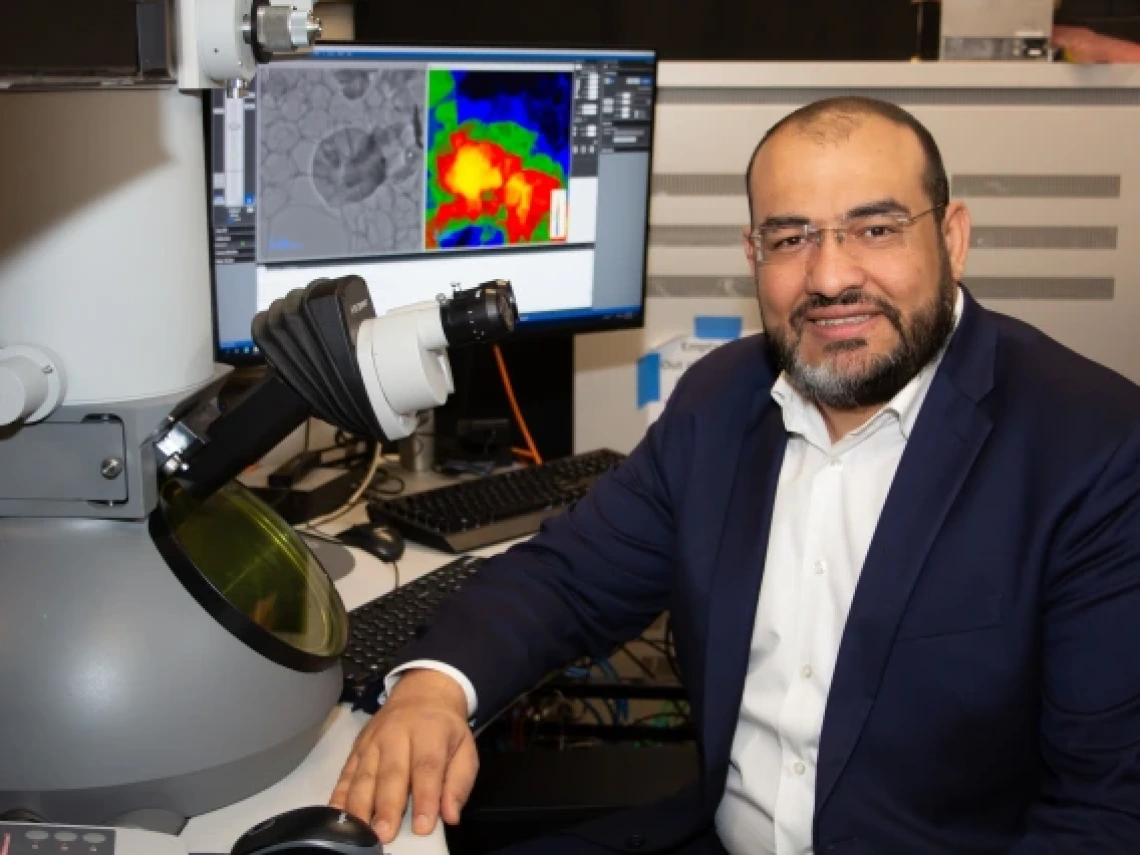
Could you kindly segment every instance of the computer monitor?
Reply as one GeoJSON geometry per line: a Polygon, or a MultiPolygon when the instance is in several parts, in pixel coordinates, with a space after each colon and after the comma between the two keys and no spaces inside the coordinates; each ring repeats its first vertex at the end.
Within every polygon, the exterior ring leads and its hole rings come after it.
{"type": "Polygon", "coordinates": [[[318,278],[355,273],[367,280],[378,313],[492,279],[512,281],[521,317],[516,336],[637,327],[643,323],[656,68],[656,54],[646,51],[387,47],[324,43],[306,57],[260,66],[248,95],[236,99],[219,90],[206,94],[217,359],[237,365],[261,362],[249,330],[253,316],[275,299],[318,278]]]}

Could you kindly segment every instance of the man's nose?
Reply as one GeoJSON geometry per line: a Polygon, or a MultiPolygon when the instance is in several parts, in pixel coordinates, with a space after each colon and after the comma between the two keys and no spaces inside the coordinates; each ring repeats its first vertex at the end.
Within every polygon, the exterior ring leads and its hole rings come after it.
{"type": "Polygon", "coordinates": [[[856,262],[842,241],[845,236],[831,231],[819,233],[817,246],[811,247],[811,253],[807,266],[807,287],[810,292],[835,297],[847,290],[864,285],[866,275],[861,265],[856,262]]]}

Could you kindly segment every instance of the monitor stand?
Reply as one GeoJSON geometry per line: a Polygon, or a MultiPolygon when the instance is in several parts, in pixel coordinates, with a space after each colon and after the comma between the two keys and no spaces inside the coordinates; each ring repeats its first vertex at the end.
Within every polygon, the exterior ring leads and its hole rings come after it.
{"type": "MultiPolygon", "coordinates": [[[[484,345],[449,351],[456,392],[444,406],[434,411],[435,463],[439,464],[480,455],[502,464],[511,463],[510,447],[525,448],[526,444],[512,413],[492,350],[484,345]]],[[[505,340],[500,346],[517,402],[540,454],[545,461],[573,454],[573,434],[574,340],[572,335],[548,336],[505,340]]]]}

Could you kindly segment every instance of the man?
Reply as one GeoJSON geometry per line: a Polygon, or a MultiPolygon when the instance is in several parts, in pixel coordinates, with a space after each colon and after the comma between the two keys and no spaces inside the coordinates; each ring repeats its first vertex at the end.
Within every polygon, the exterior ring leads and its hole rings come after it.
{"type": "Polygon", "coordinates": [[[638,851],[867,855],[1140,852],[1140,457],[1140,389],[1019,322],[987,311],[956,284],[965,269],[970,230],[968,210],[952,200],[936,143],[908,113],[886,103],[850,98],[812,104],[780,122],[758,146],[747,176],[752,224],[744,236],[766,334],[723,346],[689,370],[631,458],[531,541],[490,562],[416,647],[380,712],[361,734],[332,802],[373,821],[390,840],[411,790],[417,831],[457,820],[477,770],[468,717],[484,722],[549,671],[585,653],[601,656],[639,633],[664,609],[672,610],[679,664],[702,741],[701,787],[653,809],[612,817],[520,850],[537,853],[638,851]]]}

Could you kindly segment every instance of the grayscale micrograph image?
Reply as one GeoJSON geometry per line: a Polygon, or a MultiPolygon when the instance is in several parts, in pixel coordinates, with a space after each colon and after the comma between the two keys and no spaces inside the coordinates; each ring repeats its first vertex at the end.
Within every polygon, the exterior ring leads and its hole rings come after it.
{"type": "Polygon", "coordinates": [[[271,64],[260,69],[257,82],[258,116],[258,259],[262,262],[321,260],[418,251],[423,247],[425,69],[362,63],[360,68],[344,69],[307,62],[271,64]]]}

